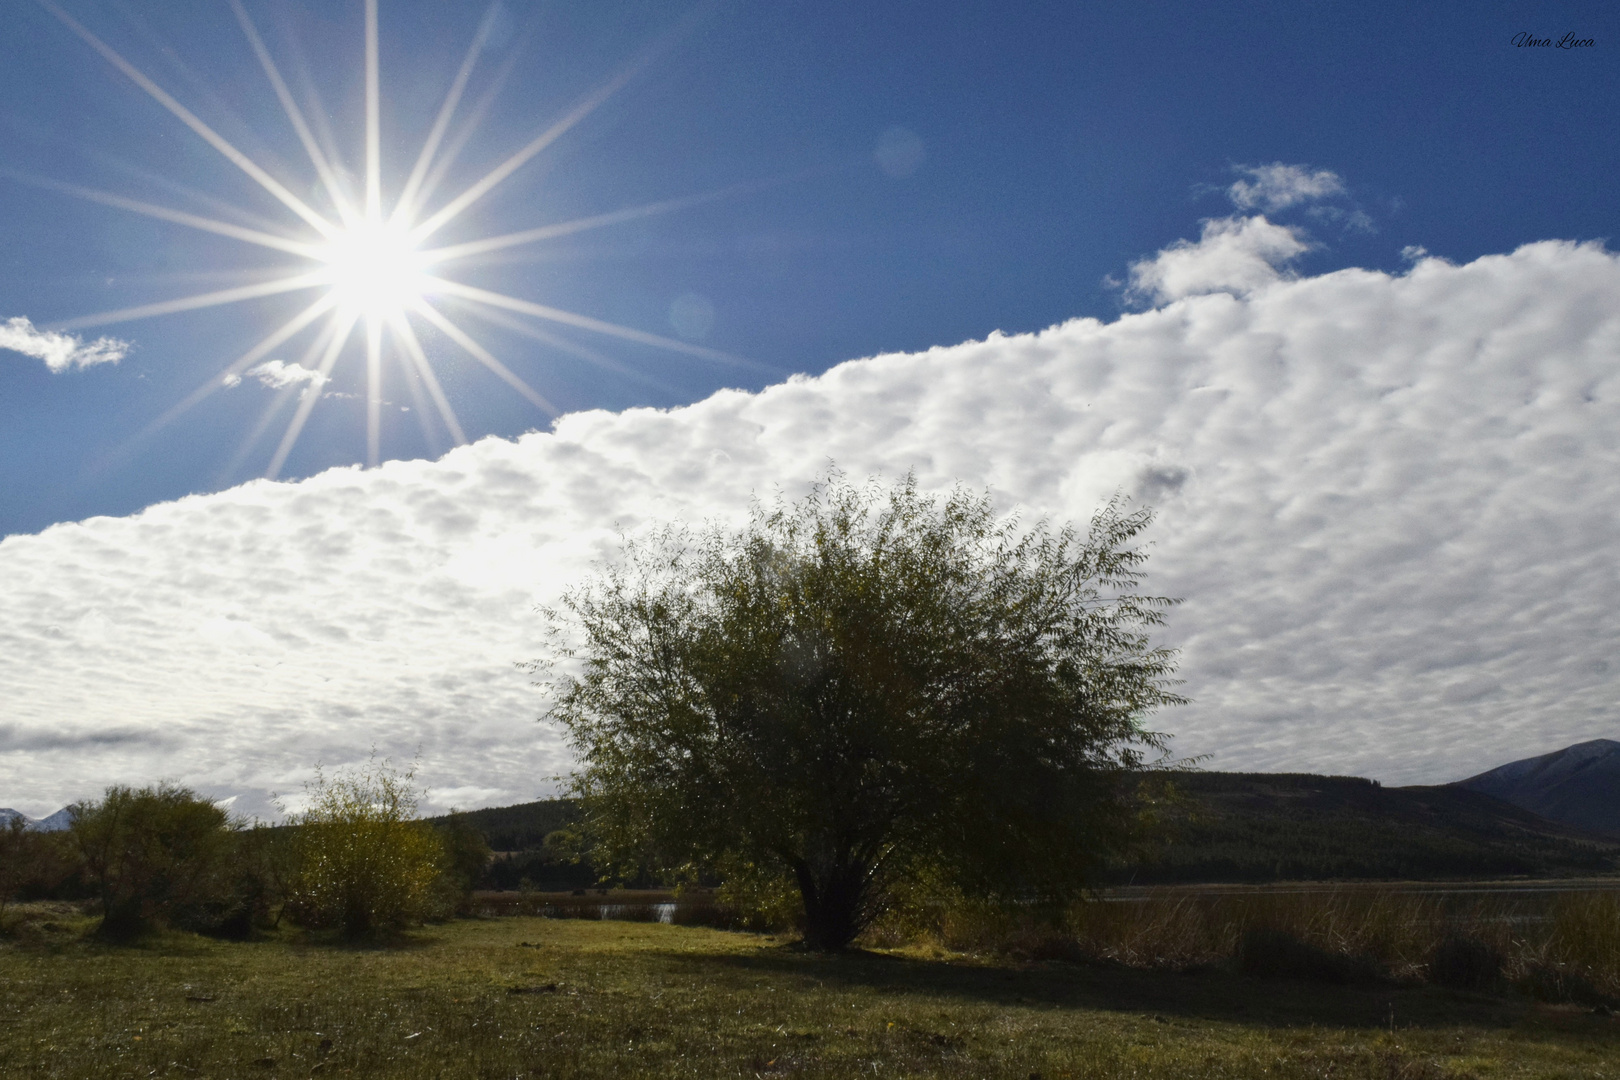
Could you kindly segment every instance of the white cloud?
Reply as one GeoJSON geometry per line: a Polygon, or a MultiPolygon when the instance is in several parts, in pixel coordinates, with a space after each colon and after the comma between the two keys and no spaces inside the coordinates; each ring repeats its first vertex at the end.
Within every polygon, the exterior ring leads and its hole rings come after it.
{"type": "MultiPolygon", "coordinates": [[[[1210,767],[1364,773],[1392,782],[1440,782],[1580,740],[1620,734],[1620,580],[1613,563],[1620,481],[1620,259],[1592,245],[1545,242],[1459,266],[1422,258],[1401,276],[1355,269],[1289,281],[1271,269],[1258,288],[1193,295],[1112,322],[1078,319],[1042,332],[861,360],[753,393],[726,391],[684,409],[569,414],[549,433],[481,441],[439,459],[330,471],[299,483],[262,483],[0,540],[0,803],[39,815],[112,781],[174,777],[263,813],[265,792],[296,793],[316,759],[336,768],[378,751],[406,761],[421,747],[421,781],[461,805],[532,798],[569,759],[520,663],[542,649],[536,602],[549,602],[613,544],[615,523],[632,530],[666,518],[735,520],[753,492],[797,491],[832,458],[853,475],[914,469],[930,489],[961,479],[1035,515],[1082,520],[1118,486],[1156,502],[1151,586],[1183,598],[1164,639],[1180,647],[1192,706],[1157,716],[1182,754],[1211,754],[1210,767]]],[[[1231,234],[1273,237],[1246,250],[1286,254],[1290,245],[1256,218],[1160,255],[1181,282],[1231,278],[1231,234]]]]}
{"type": "MultiPolygon", "coordinates": [[[[296,363],[285,363],[279,360],[270,360],[247,370],[245,374],[255,378],[263,385],[272,389],[282,389],[305,384],[304,395],[317,391],[330,380],[318,371],[306,368],[296,363]]],[[[242,376],[228,373],[222,380],[227,387],[241,384],[242,376]]]]}
{"type": "Polygon", "coordinates": [[[130,347],[129,342],[109,337],[100,337],[88,343],[76,335],[36,329],[27,317],[14,317],[0,324],[0,348],[43,360],[51,372],[62,372],[71,367],[83,368],[102,363],[116,363],[125,357],[130,347]]]}
{"type": "Polygon", "coordinates": [[[1228,197],[1239,210],[1260,210],[1273,213],[1299,205],[1346,194],[1346,189],[1341,178],[1331,170],[1275,162],[1267,165],[1239,166],[1235,170],[1243,176],[1227,189],[1228,197]]]}
{"type": "Polygon", "coordinates": [[[1269,222],[1263,215],[1244,218],[1221,218],[1204,221],[1202,236],[1197,242],[1181,241],[1131,266],[1128,298],[1163,303],[1197,294],[1223,291],[1245,293],[1283,280],[1288,264],[1311,247],[1298,230],[1269,222]]]}

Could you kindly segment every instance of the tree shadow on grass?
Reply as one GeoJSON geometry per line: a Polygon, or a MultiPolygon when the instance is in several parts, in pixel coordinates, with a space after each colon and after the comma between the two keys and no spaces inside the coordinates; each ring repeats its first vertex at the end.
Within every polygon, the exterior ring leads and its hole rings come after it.
{"type": "Polygon", "coordinates": [[[1343,986],[1288,979],[1256,979],[1217,966],[1190,972],[1157,972],[1114,966],[1049,961],[1018,966],[916,958],[858,951],[828,956],[770,947],[754,953],[698,956],[688,953],[668,954],[674,964],[789,979],[807,990],[817,986],[859,987],[887,995],[941,998],[1013,1008],[1073,1008],[1269,1027],[1326,1026],[1367,1030],[1452,1027],[1507,1028],[1531,1022],[1571,1035],[1587,1035],[1607,1043],[1620,1042],[1620,1019],[1569,1007],[1550,1007],[1512,994],[1464,993],[1432,987],[1377,984],[1343,986]]]}
{"type": "MultiPolygon", "coordinates": [[[[337,952],[376,953],[420,951],[434,947],[442,942],[444,936],[421,929],[354,936],[347,936],[336,930],[317,930],[295,929],[280,939],[297,948],[337,952]]],[[[276,938],[267,936],[263,940],[273,942],[276,938]]]]}

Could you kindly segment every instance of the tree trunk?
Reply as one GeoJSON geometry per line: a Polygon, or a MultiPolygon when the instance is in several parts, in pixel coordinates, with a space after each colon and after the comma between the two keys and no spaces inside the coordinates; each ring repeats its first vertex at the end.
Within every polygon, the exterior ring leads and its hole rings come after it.
{"type": "Polygon", "coordinates": [[[800,859],[794,867],[805,909],[804,944],[821,953],[841,951],[865,928],[870,918],[867,902],[870,882],[870,868],[853,864],[845,858],[824,866],[813,866],[800,859]]]}

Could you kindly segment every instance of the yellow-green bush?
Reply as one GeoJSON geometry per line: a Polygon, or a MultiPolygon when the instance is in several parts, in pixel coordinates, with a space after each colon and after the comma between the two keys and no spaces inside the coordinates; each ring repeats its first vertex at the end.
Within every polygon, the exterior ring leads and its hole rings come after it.
{"type": "Polygon", "coordinates": [[[428,913],[446,857],[443,842],[430,826],[415,819],[417,799],[412,772],[399,773],[386,761],[372,763],[328,778],[318,767],[315,780],[308,786],[305,809],[292,817],[297,868],[289,909],[294,918],[310,927],[338,927],[349,937],[396,930],[421,920],[428,913]]]}

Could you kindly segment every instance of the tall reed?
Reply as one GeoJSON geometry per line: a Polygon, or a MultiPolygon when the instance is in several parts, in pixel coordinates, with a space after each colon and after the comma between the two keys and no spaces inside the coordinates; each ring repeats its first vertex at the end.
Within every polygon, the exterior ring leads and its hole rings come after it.
{"type": "Polygon", "coordinates": [[[1600,889],[1568,892],[1482,892],[1331,886],[1322,888],[1226,890],[1167,889],[1096,897],[1058,912],[956,901],[909,909],[903,920],[878,928],[872,943],[895,944],[902,938],[927,938],[956,950],[1106,962],[1141,968],[1179,970],[1233,961],[1246,970],[1278,970],[1254,959],[1256,951],[1294,946],[1320,959],[1324,977],[1364,976],[1404,982],[1431,981],[1462,987],[1514,984],[1538,996],[1576,1000],[1620,998],[1620,892],[1600,889]]]}

